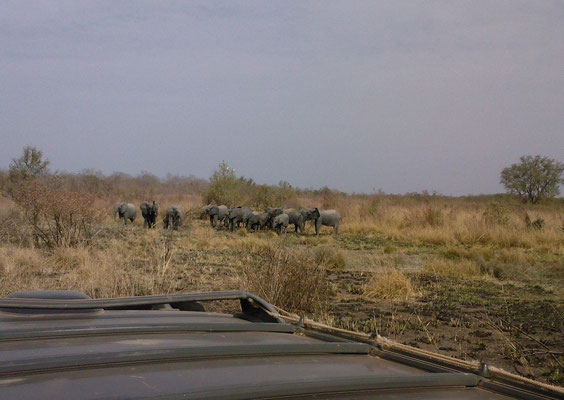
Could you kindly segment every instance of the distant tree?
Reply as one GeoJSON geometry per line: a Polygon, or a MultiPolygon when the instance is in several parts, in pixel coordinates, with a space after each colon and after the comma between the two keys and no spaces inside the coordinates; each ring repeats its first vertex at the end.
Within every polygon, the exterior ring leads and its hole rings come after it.
{"type": "Polygon", "coordinates": [[[210,184],[204,196],[206,202],[209,203],[225,204],[229,206],[234,206],[239,205],[245,200],[247,189],[253,186],[253,182],[242,177],[238,178],[235,174],[235,170],[229,167],[225,161],[222,161],[214,172],[210,178],[210,184]]]}
{"type": "Polygon", "coordinates": [[[44,160],[42,152],[36,148],[31,146],[26,146],[21,157],[12,159],[12,161],[9,166],[7,178],[2,185],[2,192],[13,197],[15,192],[23,183],[47,173],[48,160],[44,160]]]}
{"type": "Polygon", "coordinates": [[[540,200],[554,197],[560,193],[559,189],[559,185],[563,183],[562,175],[564,172],[564,164],[552,159],[538,155],[534,156],[528,155],[520,157],[520,162],[512,165],[502,170],[500,182],[504,185],[507,191],[520,197],[525,202],[530,202],[534,205],[540,200]]]}
{"type": "Polygon", "coordinates": [[[9,179],[14,183],[24,180],[34,178],[47,171],[49,163],[47,159],[43,160],[43,153],[35,147],[31,146],[26,146],[23,150],[23,154],[21,157],[12,159],[12,162],[9,167],[9,179]]]}

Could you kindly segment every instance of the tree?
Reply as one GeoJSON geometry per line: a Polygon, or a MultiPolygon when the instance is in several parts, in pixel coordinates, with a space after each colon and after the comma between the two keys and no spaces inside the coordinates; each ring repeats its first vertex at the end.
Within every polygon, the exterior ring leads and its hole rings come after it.
{"type": "Polygon", "coordinates": [[[43,160],[43,152],[32,146],[26,146],[23,151],[23,155],[19,158],[12,159],[12,162],[9,167],[9,178],[12,183],[17,183],[23,180],[34,178],[46,172],[49,162],[47,159],[43,160]]]}
{"type": "Polygon", "coordinates": [[[225,204],[229,206],[235,206],[241,204],[245,198],[249,188],[253,186],[253,182],[242,177],[237,178],[234,169],[229,167],[225,161],[222,161],[214,172],[210,178],[210,184],[204,197],[206,202],[209,203],[225,204]]]}
{"type": "Polygon", "coordinates": [[[559,194],[559,185],[563,183],[562,175],[564,172],[564,164],[552,159],[538,155],[534,156],[529,155],[520,157],[520,162],[512,165],[502,170],[500,182],[504,185],[507,191],[520,197],[525,202],[530,202],[535,205],[539,200],[553,197],[559,194]]]}

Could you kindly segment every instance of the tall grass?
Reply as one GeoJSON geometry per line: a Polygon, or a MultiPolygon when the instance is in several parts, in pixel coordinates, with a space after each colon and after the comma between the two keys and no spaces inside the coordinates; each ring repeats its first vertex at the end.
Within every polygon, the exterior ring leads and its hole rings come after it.
{"type": "Polygon", "coordinates": [[[316,260],[308,251],[275,246],[270,246],[259,253],[255,253],[249,258],[249,262],[243,265],[240,270],[241,288],[256,293],[270,302],[290,312],[320,312],[324,310],[329,300],[330,290],[329,286],[325,279],[325,266],[316,260]]]}

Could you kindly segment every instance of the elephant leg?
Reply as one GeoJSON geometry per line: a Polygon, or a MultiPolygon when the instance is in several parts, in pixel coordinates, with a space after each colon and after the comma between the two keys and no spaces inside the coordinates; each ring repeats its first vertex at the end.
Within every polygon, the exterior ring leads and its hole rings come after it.
{"type": "Polygon", "coordinates": [[[335,224],[334,229],[334,235],[338,235],[339,231],[339,224],[337,224],[339,223],[335,224]]]}
{"type": "Polygon", "coordinates": [[[319,231],[320,229],[321,223],[316,221],[315,223],[315,227],[316,235],[319,235],[319,231]]]}
{"type": "Polygon", "coordinates": [[[216,226],[214,224],[214,217],[215,216],[211,215],[209,217],[210,222],[210,226],[212,227],[216,226]]]}

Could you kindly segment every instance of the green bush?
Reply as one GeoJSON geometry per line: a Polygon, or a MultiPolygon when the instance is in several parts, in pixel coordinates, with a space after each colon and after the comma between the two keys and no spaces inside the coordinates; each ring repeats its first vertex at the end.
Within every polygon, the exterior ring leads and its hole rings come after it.
{"type": "Polygon", "coordinates": [[[262,208],[283,206],[296,197],[296,191],[288,182],[282,181],[277,186],[257,185],[254,190],[251,201],[251,206],[258,208],[262,208]]]}
{"type": "Polygon", "coordinates": [[[246,179],[242,177],[236,177],[234,169],[231,168],[223,161],[214,172],[210,179],[210,184],[204,195],[205,203],[224,204],[231,207],[248,203],[249,194],[255,185],[251,179],[246,179]]]}

